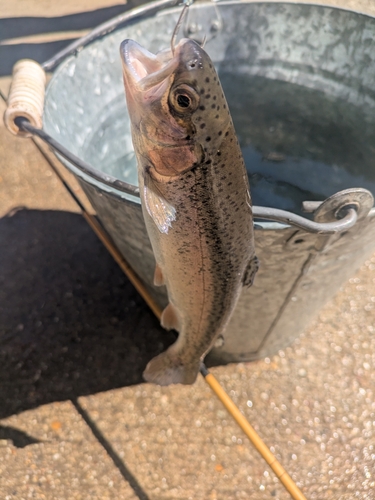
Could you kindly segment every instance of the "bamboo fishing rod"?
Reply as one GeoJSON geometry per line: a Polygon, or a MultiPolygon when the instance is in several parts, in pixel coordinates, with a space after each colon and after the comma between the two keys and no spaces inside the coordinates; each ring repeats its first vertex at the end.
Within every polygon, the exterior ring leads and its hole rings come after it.
{"type": "MultiPolygon", "coordinates": [[[[288,492],[293,500],[307,500],[304,495],[274,455],[265,444],[255,430],[222,387],[218,381],[202,361],[200,369],[200,372],[206,382],[213,392],[222,403],[228,412],[245,434],[255,448],[270,467],[288,492]]],[[[46,159],[51,167],[71,196],[80,208],[82,215],[117,263],[157,318],[160,320],[161,316],[162,310],[150,294],[144,284],[122,255],[106,231],[96,218],[88,212],[75,193],[37,141],[33,137],[33,140],[39,150],[46,159]]]]}

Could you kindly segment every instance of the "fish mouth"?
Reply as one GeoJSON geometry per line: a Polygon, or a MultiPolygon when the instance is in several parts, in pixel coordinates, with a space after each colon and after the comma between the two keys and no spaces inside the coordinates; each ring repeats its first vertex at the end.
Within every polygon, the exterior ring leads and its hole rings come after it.
{"type": "Polygon", "coordinates": [[[137,87],[140,91],[145,91],[151,88],[159,85],[169,77],[174,72],[178,65],[178,56],[177,54],[179,46],[176,47],[173,55],[170,49],[159,52],[157,55],[151,53],[133,40],[127,39],[121,43],[120,50],[123,65],[123,69],[125,80],[130,84],[137,87]]]}

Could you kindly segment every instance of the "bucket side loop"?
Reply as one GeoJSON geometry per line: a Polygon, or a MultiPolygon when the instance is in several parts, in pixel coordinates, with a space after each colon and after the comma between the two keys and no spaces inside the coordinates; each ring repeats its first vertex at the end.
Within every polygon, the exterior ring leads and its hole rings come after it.
{"type": "Polygon", "coordinates": [[[346,211],[344,206],[341,208],[344,210],[340,214],[340,220],[335,219],[333,222],[316,222],[290,212],[273,208],[258,206],[253,206],[253,212],[254,218],[277,222],[296,227],[310,233],[327,234],[332,234],[344,231],[346,231],[355,225],[358,219],[356,208],[350,206],[346,211]]]}
{"type": "Polygon", "coordinates": [[[363,188],[350,188],[336,193],[325,200],[314,211],[314,220],[319,223],[323,223],[331,221],[335,219],[341,219],[345,214],[345,210],[354,209],[357,213],[358,220],[363,220],[368,215],[374,204],[374,198],[370,191],[363,188]]]}

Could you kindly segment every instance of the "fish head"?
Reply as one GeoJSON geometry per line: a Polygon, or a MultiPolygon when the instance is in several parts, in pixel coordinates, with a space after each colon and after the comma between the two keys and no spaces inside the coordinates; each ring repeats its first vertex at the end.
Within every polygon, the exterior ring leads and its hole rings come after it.
{"type": "Polygon", "coordinates": [[[123,72],[127,104],[132,126],[134,147],[142,158],[143,167],[156,177],[170,178],[178,176],[202,163],[218,150],[231,120],[228,108],[217,73],[209,56],[194,40],[183,39],[172,49],[165,50],[154,55],[132,40],[125,40],[121,45],[120,51],[123,65],[123,72]]]}

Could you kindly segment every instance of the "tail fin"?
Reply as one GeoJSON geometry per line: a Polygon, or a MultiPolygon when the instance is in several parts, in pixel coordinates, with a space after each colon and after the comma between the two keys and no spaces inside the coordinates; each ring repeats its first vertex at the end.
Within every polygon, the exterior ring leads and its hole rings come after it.
{"type": "Polygon", "coordinates": [[[148,364],[143,374],[144,379],[148,382],[157,384],[163,386],[180,383],[188,385],[194,383],[198,375],[200,364],[200,360],[199,358],[195,364],[184,365],[181,360],[173,351],[173,347],[169,349],[152,359],[148,364]]]}

